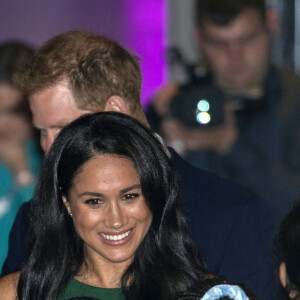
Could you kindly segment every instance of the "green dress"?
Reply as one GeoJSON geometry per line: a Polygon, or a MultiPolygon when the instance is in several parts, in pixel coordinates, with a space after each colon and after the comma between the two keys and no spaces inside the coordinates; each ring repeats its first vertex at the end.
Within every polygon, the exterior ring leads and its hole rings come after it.
{"type": "Polygon", "coordinates": [[[100,288],[84,284],[74,279],[71,279],[67,285],[64,290],[58,298],[58,300],[66,300],[71,298],[82,297],[91,297],[96,299],[105,300],[125,300],[125,298],[122,292],[121,288],[100,288]]]}

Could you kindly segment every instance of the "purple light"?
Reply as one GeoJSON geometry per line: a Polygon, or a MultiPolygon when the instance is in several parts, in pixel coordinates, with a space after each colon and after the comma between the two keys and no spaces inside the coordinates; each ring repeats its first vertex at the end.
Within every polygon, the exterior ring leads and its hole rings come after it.
{"type": "Polygon", "coordinates": [[[154,90],[164,82],[164,65],[165,25],[165,0],[127,0],[123,2],[124,12],[124,18],[125,22],[124,27],[122,30],[126,36],[123,41],[126,46],[134,51],[140,59],[140,63],[142,71],[143,78],[141,99],[144,107],[146,107],[148,101],[154,90]]]}

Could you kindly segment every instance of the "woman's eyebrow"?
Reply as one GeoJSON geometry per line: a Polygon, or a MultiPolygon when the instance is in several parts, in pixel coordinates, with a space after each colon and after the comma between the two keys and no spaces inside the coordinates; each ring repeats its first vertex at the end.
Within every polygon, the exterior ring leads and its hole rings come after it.
{"type": "MultiPolygon", "coordinates": [[[[80,194],[79,193],[79,197],[84,196],[88,196],[103,197],[104,195],[104,194],[97,192],[92,192],[86,191],[84,192],[80,194]]],[[[136,189],[140,189],[141,187],[141,185],[140,184],[136,184],[134,185],[133,185],[129,187],[125,188],[120,191],[120,193],[125,193],[131,190],[136,189]]]]}
{"type": "Polygon", "coordinates": [[[96,192],[91,192],[85,191],[87,192],[84,192],[80,194],[79,193],[79,197],[84,196],[88,196],[103,197],[104,195],[104,194],[96,192]]]}
{"type": "Polygon", "coordinates": [[[141,185],[140,184],[137,184],[133,185],[127,188],[121,190],[121,193],[125,193],[131,190],[141,188],[141,185]]]}

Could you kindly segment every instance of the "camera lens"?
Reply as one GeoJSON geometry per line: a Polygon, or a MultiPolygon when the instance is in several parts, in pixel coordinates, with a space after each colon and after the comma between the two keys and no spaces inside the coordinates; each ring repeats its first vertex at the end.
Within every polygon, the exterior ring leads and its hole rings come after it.
{"type": "Polygon", "coordinates": [[[184,125],[188,127],[197,127],[202,126],[203,128],[207,127],[214,126],[221,124],[224,120],[224,113],[223,109],[224,95],[219,89],[214,86],[208,86],[204,87],[197,85],[187,86],[181,88],[177,96],[171,101],[170,106],[170,116],[175,118],[179,120],[184,125]]]}
{"type": "Polygon", "coordinates": [[[210,106],[209,102],[205,99],[200,99],[198,103],[197,102],[196,116],[196,120],[199,124],[206,125],[204,124],[209,124],[211,120],[210,110],[210,106]]]}

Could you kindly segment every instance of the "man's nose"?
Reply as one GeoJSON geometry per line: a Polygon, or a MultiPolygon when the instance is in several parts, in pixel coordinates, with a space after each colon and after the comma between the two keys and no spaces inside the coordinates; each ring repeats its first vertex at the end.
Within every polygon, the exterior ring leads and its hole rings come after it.
{"type": "Polygon", "coordinates": [[[233,60],[232,62],[233,64],[236,59],[241,59],[243,56],[243,46],[239,43],[232,43],[227,45],[227,52],[229,57],[233,60]]]}
{"type": "Polygon", "coordinates": [[[49,133],[47,133],[46,136],[42,137],[41,138],[41,146],[43,150],[45,153],[46,154],[48,153],[56,137],[56,135],[49,133]]]}

